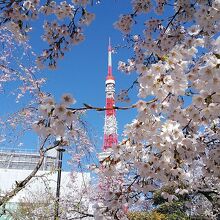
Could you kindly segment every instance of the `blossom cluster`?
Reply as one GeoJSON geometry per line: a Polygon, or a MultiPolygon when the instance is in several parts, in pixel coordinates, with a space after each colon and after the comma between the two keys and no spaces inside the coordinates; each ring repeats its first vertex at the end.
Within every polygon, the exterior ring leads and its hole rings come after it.
{"type": "Polygon", "coordinates": [[[129,96],[128,95],[128,91],[126,90],[121,90],[119,94],[117,95],[116,100],[118,102],[129,102],[130,100],[129,96]]]}
{"type": "Polygon", "coordinates": [[[75,103],[75,101],[72,97],[71,95],[67,94],[62,97],[62,100],[60,104],[55,104],[55,100],[51,97],[47,97],[43,98],[41,103],[39,107],[39,120],[33,125],[33,129],[41,136],[45,137],[49,135],[53,135],[56,137],[64,137],[66,133],[66,129],[68,129],[68,127],[72,127],[76,118],[73,111],[67,110],[68,106],[75,103]]]}
{"type": "Polygon", "coordinates": [[[150,11],[152,7],[152,5],[151,0],[134,0],[132,1],[133,9],[134,11],[138,13],[146,13],[150,11]]]}
{"type": "Polygon", "coordinates": [[[131,15],[124,15],[120,16],[120,19],[114,24],[116,28],[122,31],[122,32],[126,34],[130,33],[132,25],[133,25],[133,19],[131,15]]]}
{"type": "Polygon", "coordinates": [[[118,70],[123,71],[121,72],[129,73],[135,70],[136,68],[135,64],[135,60],[133,59],[128,59],[128,63],[127,63],[120,61],[118,64],[118,70]]]}
{"type": "Polygon", "coordinates": [[[83,15],[80,20],[79,22],[84,25],[90,25],[90,23],[94,20],[95,16],[95,14],[87,12],[88,11],[84,11],[83,14],[83,15]]]}
{"type": "MultiPolygon", "coordinates": [[[[213,186],[207,184],[209,181],[213,183],[215,179],[219,179],[219,143],[220,139],[219,126],[220,98],[220,77],[219,73],[220,59],[219,53],[220,49],[219,22],[220,4],[219,0],[209,1],[198,1],[197,2],[177,0],[174,5],[175,14],[167,19],[163,17],[151,18],[146,21],[142,36],[138,33],[132,41],[134,56],[128,63],[120,61],[117,69],[127,73],[135,70],[138,74],[139,92],[137,97],[142,98],[136,104],[138,115],[130,124],[125,125],[124,138],[120,146],[116,146],[111,149],[111,163],[104,172],[104,176],[118,179],[122,177],[122,183],[116,191],[104,199],[104,206],[108,207],[109,213],[117,214],[117,210],[123,211],[123,204],[131,208],[144,205],[142,198],[148,198],[156,191],[165,187],[172,187],[174,193],[162,192],[163,199],[169,202],[187,194],[199,193],[201,189],[208,190],[219,190],[217,185],[213,186]],[[193,21],[193,25],[187,22],[193,21]]],[[[116,24],[123,33],[128,34],[132,32],[132,26],[140,13],[146,12],[151,13],[153,8],[155,12],[162,16],[166,7],[171,7],[166,1],[158,0],[156,8],[153,4],[144,12],[144,3],[150,5],[151,1],[132,1],[134,11],[129,15],[121,16],[116,24]]],[[[208,216],[213,219],[218,219],[214,211],[208,216]]],[[[121,181],[117,181],[108,187],[114,187],[121,181]]],[[[118,216],[122,214],[118,212],[118,216]]]]}
{"type": "Polygon", "coordinates": [[[72,158],[71,160],[73,164],[80,162],[80,158],[84,156],[85,152],[89,152],[93,150],[93,146],[83,125],[81,122],[80,118],[83,113],[82,111],[76,111],[70,107],[77,101],[70,94],[65,94],[63,95],[60,103],[56,103],[53,97],[49,96],[43,93],[40,99],[40,103],[38,108],[37,117],[35,117],[35,122],[33,122],[32,128],[38,135],[42,140],[48,137],[52,140],[56,141],[57,140],[61,141],[61,145],[69,146],[68,152],[71,154],[72,158]]]}
{"type": "Polygon", "coordinates": [[[83,27],[84,25],[88,25],[94,20],[95,16],[94,14],[87,11],[86,6],[91,2],[87,0],[81,1],[73,0],[72,2],[62,1],[58,3],[55,1],[47,1],[43,3],[38,0],[27,0],[23,1],[16,1],[9,4],[5,2],[0,3],[3,13],[1,20],[1,24],[5,24],[12,33],[16,35],[18,40],[26,41],[28,33],[32,30],[31,25],[29,21],[37,18],[42,14],[49,17],[55,16],[53,23],[51,20],[45,21],[44,29],[44,33],[42,37],[49,45],[49,48],[44,50],[41,56],[38,57],[37,62],[39,67],[43,67],[45,63],[49,64],[49,67],[53,69],[56,68],[56,64],[58,59],[63,57],[66,51],[71,45],[75,45],[79,43],[84,40],[83,27]]]}
{"type": "MultiPolygon", "coordinates": [[[[144,30],[145,36],[145,40],[141,43],[143,43],[143,47],[147,53],[155,53],[161,57],[168,53],[177,43],[184,39],[186,33],[191,34],[198,35],[202,31],[205,35],[209,34],[212,35],[218,32],[220,23],[219,20],[220,13],[218,0],[212,2],[212,5],[207,4],[207,2],[200,1],[199,3],[191,4],[191,1],[176,1],[174,7],[176,14],[168,20],[164,20],[168,22],[167,23],[162,19],[158,19],[153,18],[146,21],[146,29],[144,30]],[[179,25],[182,22],[190,21],[195,20],[198,24],[189,29],[189,33],[183,26],[179,25]]],[[[143,1],[133,1],[133,12],[129,15],[121,15],[119,19],[115,24],[116,28],[122,32],[126,34],[130,34],[132,30],[132,26],[136,21],[136,15],[141,12],[149,13],[153,7],[151,1],[143,1]]],[[[167,2],[163,0],[161,1],[157,1],[157,5],[155,9],[155,13],[162,14],[167,2]]]]}
{"type": "Polygon", "coordinates": [[[52,69],[56,68],[56,60],[60,58],[63,58],[66,51],[67,51],[70,44],[74,44],[75,45],[79,43],[84,40],[84,35],[82,31],[83,30],[79,28],[74,30],[71,35],[68,26],[64,24],[60,25],[59,26],[57,22],[45,22],[44,27],[43,25],[45,32],[43,36],[42,35],[43,40],[49,43],[50,44],[50,48],[43,51],[42,55],[38,57],[36,61],[38,65],[38,67],[43,68],[44,67],[44,63],[46,60],[50,60],[49,65],[50,68],[52,69]]]}
{"type": "MultiPolygon", "coordinates": [[[[17,35],[13,34],[10,27],[0,27],[0,33],[1,37],[0,38],[1,45],[0,71],[1,69],[0,78],[0,88],[4,88],[5,84],[14,81],[18,82],[15,89],[11,87],[13,94],[17,95],[17,103],[21,97],[28,93],[35,96],[41,86],[41,85],[45,83],[45,79],[37,76],[38,71],[35,65],[31,59],[29,63],[25,65],[23,61],[30,57],[30,53],[32,53],[32,50],[28,43],[27,43],[22,40],[17,38],[17,35]],[[18,58],[18,49],[24,54],[18,58]],[[15,44],[15,39],[20,41],[15,44]]],[[[13,26],[16,30],[17,25],[13,26]]]]}
{"type": "Polygon", "coordinates": [[[40,11],[42,13],[47,14],[45,15],[55,14],[58,19],[61,20],[67,17],[74,17],[74,6],[70,4],[69,4],[65,1],[60,2],[59,6],[55,1],[50,1],[49,4],[41,6],[40,11]]]}

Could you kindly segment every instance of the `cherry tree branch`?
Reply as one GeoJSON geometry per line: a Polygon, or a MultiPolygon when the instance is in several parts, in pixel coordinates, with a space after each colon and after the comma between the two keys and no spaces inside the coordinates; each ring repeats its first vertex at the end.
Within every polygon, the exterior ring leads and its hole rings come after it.
{"type": "Polygon", "coordinates": [[[164,34],[168,29],[169,27],[172,23],[176,17],[180,12],[182,9],[182,7],[179,7],[178,11],[172,16],[166,27],[164,31],[164,34]]]}
{"type": "MultiPolygon", "coordinates": [[[[84,103],[84,105],[83,103],[84,107],[76,108],[66,108],[69,110],[74,111],[89,110],[101,111],[112,110],[112,109],[117,110],[127,110],[132,109],[137,107],[137,104],[134,104],[130,106],[126,107],[113,106],[112,108],[105,108],[105,107],[103,108],[94,106],[87,104],[84,103]]],[[[152,103],[157,101],[157,99],[155,98],[151,100],[145,103],[147,104],[145,105],[149,104],[153,104],[152,103]]]]}
{"type": "Polygon", "coordinates": [[[94,217],[94,215],[89,213],[85,213],[85,212],[73,209],[74,210],[69,210],[75,212],[81,215],[79,218],[78,216],[69,218],[67,219],[69,220],[82,219],[88,217],[94,217]]]}

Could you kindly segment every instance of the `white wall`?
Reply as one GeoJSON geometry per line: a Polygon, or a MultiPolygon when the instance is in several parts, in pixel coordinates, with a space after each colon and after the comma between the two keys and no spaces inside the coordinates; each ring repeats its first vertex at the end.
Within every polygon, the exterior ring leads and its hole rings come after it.
{"type": "MultiPolygon", "coordinates": [[[[34,177],[27,186],[23,189],[14,197],[9,201],[12,202],[19,202],[19,200],[30,192],[32,193],[46,190],[46,185],[50,185],[49,186],[54,193],[54,196],[56,192],[57,176],[57,172],[52,173],[48,171],[38,171],[37,173],[37,177],[34,177]]],[[[88,186],[90,179],[90,174],[88,173],[74,173],[66,172],[62,171],[61,182],[61,196],[67,194],[68,194],[69,189],[70,191],[72,189],[68,186],[74,186],[75,189],[79,189],[83,187],[84,183],[88,186]]],[[[16,183],[16,181],[18,182],[22,180],[30,174],[31,170],[6,169],[0,169],[0,190],[4,192],[8,191],[14,187],[16,183]]]]}

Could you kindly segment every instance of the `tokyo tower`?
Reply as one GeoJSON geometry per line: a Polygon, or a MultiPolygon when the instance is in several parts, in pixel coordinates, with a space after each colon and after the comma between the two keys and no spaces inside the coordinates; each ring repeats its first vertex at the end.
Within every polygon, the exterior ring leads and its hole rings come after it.
{"type": "Polygon", "coordinates": [[[115,98],[114,100],[115,92],[115,80],[112,73],[112,59],[111,54],[112,56],[112,50],[110,38],[109,37],[108,54],[108,71],[105,83],[106,103],[105,119],[104,128],[104,137],[103,150],[105,151],[118,143],[117,127],[116,112],[113,108],[115,105],[115,98]]]}
{"type": "Polygon", "coordinates": [[[106,167],[107,163],[106,158],[108,158],[110,154],[110,149],[114,146],[118,144],[117,125],[116,116],[116,112],[114,108],[115,104],[115,80],[112,73],[112,56],[111,58],[112,52],[111,43],[109,37],[108,56],[108,71],[105,83],[106,103],[105,119],[104,128],[104,133],[103,150],[98,156],[101,163],[100,170],[100,179],[99,186],[101,194],[103,197],[102,193],[106,193],[109,189],[112,181],[111,177],[106,177],[105,174],[106,167]]]}

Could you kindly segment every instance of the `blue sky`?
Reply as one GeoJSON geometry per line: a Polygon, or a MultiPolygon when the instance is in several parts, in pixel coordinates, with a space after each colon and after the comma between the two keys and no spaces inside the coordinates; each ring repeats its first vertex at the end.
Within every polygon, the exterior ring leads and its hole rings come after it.
{"type": "MultiPolygon", "coordinates": [[[[58,103],[63,93],[71,93],[77,101],[74,107],[82,107],[84,103],[100,107],[105,107],[105,80],[107,73],[107,58],[108,40],[111,36],[112,46],[127,44],[122,39],[122,34],[114,28],[113,23],[119,18],[120,14],[130,13],[132,11],[131,7],[130,0],[117,1],[109,0],[93,6],[89,6],[88,11],[96,14],[96,18],[89,27],[85,27],[85,41],[76,46],[72,47],[70,51],[66,53],[64,58],[58,61],[58,66],[57,70],[53,71],[46,69],[41,72],[42,76],[47,78],[47,83],[43,86],[43,90],[52,94],[58,103]]],[[[133,50],[124,48],[118,50],[112,55],[113,65],[113,74],[116,80],[116,93],[123,89],[127,89],[137,77],[137,73],[133,73],[129,76],[116,70],[119,60],[125,61],[133,55],[133,50]]],[[[86,122],[91,133],[95,141],[95,146],[98,152],[102,151],[104,116],[104,112],[88,111],[85,117],[86,122]]],[[[35,53],[39,55],[48,45],[42,41],[41,36],[43,32],[42,28],[43,18],[41,18],[33,23],[33,30],[30,36],[30,43],[35,53]]],[[[19,105],[22,105],[23,99],[20,104],[15,104],[12,97],[8,94],[9,88],[6,88],[6,94],[0,95],[1,107],[0,111],[3,115],[10,111],[16,111],[19,105]]],[[[121,135],[125,124],[130,123],[136,114],[136,110],[130,110],[126,111],[117,111],[118,128],[119,140],[121,140],[121,135]]],[[[29,149],[37,149],[37,136],[29,132],[24,139],[24,148],[29,149]]],[[[135,26],[135,31],[141,34],[143,29],[143,23],[150,17],[154,17],[155,13],[142,15],[135,26]]],[[[126,104],[124,103],[116,103],[117,106],[131,105],[137,101],[137,86],[130,93],[131,102],[126,104]]],[[[165,15],[168,17],[172,14],[171,7],[167,7],[165,15]]],[[[12,147],[17,147],[18,142],[15,143],[12,147]]],[[[65,164],[67,170],[68,168],[65,164]]]]}
{"type": "MultiPolygon", "coordinates": [[[[120,15],[132,12],[130,0],[116,1],[118,0],[109,0],[93,6],[89,6],[88,11],[96,14],[96,18],[89,27],[85,27],[85,41],[78,45],[73,47],[70,51],[66,53],[64,58],[58,61],[58,66],[57,70],[53,71],[46,69],[41,72],[47,79],[47,83],[43,86],[43,90],[52,94],[58,102],[64,93],[71,93],[77,101],[75,107],[82,107],[83,103],[90,104],[94,106],[104,107],[105,103],[105,80],[107,73],[107,58],[108,38],[111,36],[112,46],[121,45],[125,45],[122,35],[113,25],[120,15]]],[[[113,74],[116,80],[116,93],[123,89],[127,89],[137,77],[137,73],[133,73],[129,76],[116,70],[119,60],[125,61],[133,55],[132,49],[123,48],[118,50],[112,55],[113,65],[113,74]]],[[[102,145],[104,118],[104,112],[88,111],[85,117],[86,122],[94,137],[96,148],[99,153],[102,149],[102,145]]],[[[30,38],[30,43],[35,53],[39,55],[48,45],[39,37],[43,34],[42,25],[44,20],[41,18],[33,23],[33,29],[30,38]]],[[[136,114],[136,110],[130,110],[126,111],[117,111],[118,128],[119,140],[121,140],[121,135],[125,124],[131,122],[136,114]]],[[[37,136],[28,132],[24,139],[24,148],[32,149],[36,149],[37,143],[37,136]]],[[[11,97],[7,93],[7,102],[3,101],[0,95],[0,100],[2,104],[0,111],[8,112],[10,108],[13,112],[17,108],[17,104],[11,103],[11,97]]],[[[140,16],[139,22],[135,26],[135,31],[141,34],[143,29],[143,23],[150,17],[156,16],[154,13],[140,16]]],[[[135,86],[130,94],[131,102],[126,104],[124,103],[116,103],[117,106],[131,105],[137,101],[137,89],[135,86]]],[[[170,7],[166,9],[166,16],[169,17],[172,13],[170,7]]],[[[17,141],[13,147],[16,147],[17,141]]]]}
{"type": "MultiPolygon", "coordinates": [[[[121,1],[105,1],[102,4],[93,6],[90,10],[96,13],[96,18],[90,26],[85,28],[85,34],[86,38],[84,42],[72,48],[71,52],[67,52],[63,60],[60,60],[58,64],[58,69],[55,71],[47,71],[48,81],[44,89],[54,94],[57,99],[59,100],[63,93],[71,93],[77,100],[76,106],[80,107],[85,103],[97,106],[104,107],[105,103],[105,80],[107,73],[107,56],[108,38],[111,37],[112,44],[113,48],[115,44],[124,44],[121,38],[121,33],[113,27],[113,23],[118,19],[120,13],[129,11],[121,1]]],[[[117,65],[119,60],[129,58],[129,50],[125,49],[121,49],[112,55],[113,63],[113,73],[116,79],[116,92],[118,92],[122,89],[129,87],[137,76],[135,73],[131,76],[127,76],[117,70],[117,65]]],[[[99,139],[103,137],[104,112],[96,112],[92,111],[87,113],[85,118],[93,128],[99,139]]],[[[132,119],[136,113],[133,111],[119,112],[118,110],[117,115],[119,130],[120,135],[124,126],[124,125],[132,119]]],[[[97,148],[101,148],[102,141],[99,142],[97,148]]],[[[118,103],[115,105],[125,105],[122,103],[118,103]]]]}
{"type": "MultiPolygon", "coordinates": [[[[112,45],[113,47],[119,44],[124,45],[121,33],[113,27],[113,24],[118,18],[121,13],[126,13],[131,11],[130,1],[125,1],[105,1],[99,5],[95,5],[89,8],[89,11],[95,13],[96,17],[92,24],[88,27],[85,27],[85,34],[86,38],[84,42],[76,46],[72,47],[71,51],[66,53],[64,59],[58,61],[58,67],[56,71],[47,70],[43,70],[43,75],[47,77],[47,82],[43,89],[43,90],[53,94],[56,100],[59,101],[63,93],[71,93],[77,101],[75,106],[80,107],[85,103],[97,106],[104,107],[105,103],[105,80],[107,73],[107,56],[108,38],[111,37],[112,45]]],[[[112,56],[113,64],[113,74],[116,80],[116,93],[123,89],[127,89],[138,76],[134,73],[133,75],[127,76],[117,70],[117,65],[119,60],[127,60],[133,52],[126,49],[120,49],[112,56]]],[[[91,127],[95,137],[96,147],[101,152],[102,144],[104,117],[104,112],[97,112],[91,111],[86,114],[85,119],[89,127],[91,127]]],[[[33,30],[30,37],[30,42],[34,51],[38,54],[40,54],[43,48],[47,47],[47,44],[41,40],[40,36],[42,32],[41,27],[42,23],[42,19],[41,19],[34,23],[33,24],[33,30]]],[[[136,114],[136,110],[130,110],[128,111],[117,111],[119,141],[124,125],[132,120],[136,114]]],[[[29,133],[24,139],[24,148],[30,148],[34,149],[37,142],[37,137],[29,133]]],[[[8,94],[3,94],[7,96],[7,101],[4,101],[2,109],[7,112],[10,107],[12,111],[17,108],[17,104],[11,103],[11,100],[8,94]]],[[[116,103],[117,106],[125,106],[126,104],[122,103],[116,103]]],[[[133,92],[133,101],[135,100],[136,88],[133,92]]],[[[129,106],[132,102],[127,104],[129,106]]]]}
{"type": "MultiPolygon", "coordinates": [[[[57,99],[59,100],[63,93],[71,93],[77,100],[76,106],[80,107],[85,103],[97,106],[104,107],[105,103],[105,80],[107,73],[107,56],[108,38],[111,37],[112,44],[113,48],[115,44],[124,44],[121,39],[121,33],[113,27],[113,23],[117,20],[120,13],[128,11],[121,2],[105,1],[103,4],[97,5],[90,9],[96,13],[96,18],[90,26],[85,28],[85,34],[86,38],[84,42],[72,48],[72,50],[65,55],[64,59],[59,61],[57,70],[53,72],[49,71],[47,84],[44,89],[54,94],[57,99]]],[[[128,49],[121,49],[112,55],[113,65],[113,75],[115,76],[116,84],[116,93],[123,89],[129,87],[137,76],[136,74],[129,76],[127,76],[117,70],[117,65],[119,60],[129,58],[128,49]]],[[[92,133],[95,137],[97,151],[101,151],[102,145],[104,118],[104,112],[97,112],[91,111],[86,114],[85,119],[87,122],[89,127],[92,127],[93,132],[92,133]]],[[[124,112],[117,111],[118,129],[119,139],[121,139],[120,135],[125,124],[131,121],[137,112],[130,110],[132,111],[122,111],[124,112]]],[[[123,103],[116,103],[117,106],[126,105],[123,103]]]]}

